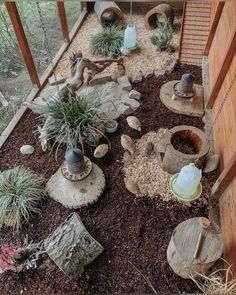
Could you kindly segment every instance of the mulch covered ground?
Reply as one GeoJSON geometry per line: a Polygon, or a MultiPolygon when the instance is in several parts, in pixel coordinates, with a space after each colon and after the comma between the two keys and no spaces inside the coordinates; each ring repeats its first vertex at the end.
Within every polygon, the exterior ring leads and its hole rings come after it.
{"type": "MultiPolygon", "coordinates": [[[[133,138],[139,138],[141,134],[128,128],[124,116],[119,121],[119,130],[109,137],[112,145],[112,151],[103,159],[97,160],[93,159],[104,171],[107,184],[104,193],[96,203],[88,207],[77,210],[89,232],[104,246],[105,250],[94,262],[87,267],[81,278],[70,281],[49,258],[45,255],[39,268],[28,271],[20,280],[18,274],[10,272],[0,275],[0,293],[17,293],[22,292],[35,294],[42,293],[149,293],[153,291],[135,267],[149,280],[158,293],[176,293],[180,292],[191,293],[196,292],[196,287],[191,281],[182,279],[171,270],[166,259],[166,251],[172,232],[177,224],[188,218],[196,216],[207,216],[207,208],[200,208],[196,206],[187,207],[174,200],[167,202],[162,201],[161,198],[136,198],[125,189],[123,181],[122,163],[123,151],[120,144],[120,136],[124,133],[129,135],[133,138]]],[[[43,175],[46,182],[49,178],[60,166],[64,152],[60,152],[57,162],[53,154],[42,152],[35,133],[37,118],[32,112],[28,111],[22,119],[0,152],[0,171],[18,165],[24,165],[43,175]],[[28,156],[22,156],[19,151],[21,144],[32,144],[36,149],[35,154],[28,156]]],[[[182,73],[190,71],[194,74],[197,83],[201,83],[201,71],[199,67],[185,65],[170,75],[159,78],[154,77],[135,85],[135,88],[143,94],[140,107],[135,113],[142,123],[143,133],[161,128],[171,128],[177,125],[193,125],[199,128],[204,128],[201,119],[175,114],[168,110],[159,100],[159,90],[161,85],[167,81],[180,78],[182,73]]],[[[51,199],[47,198],[42,205],[42,214],[31,219],[31,223],[24,226],[18,236],[12,234],[11,229],[0,229],[0,243],[16,240],[18,238],[22,241],[27,235],[29,240],[38,241],[46,237],[72,212],[51,199]]],[[[91,150],[87,154],[91,156],[91,150]]]]}

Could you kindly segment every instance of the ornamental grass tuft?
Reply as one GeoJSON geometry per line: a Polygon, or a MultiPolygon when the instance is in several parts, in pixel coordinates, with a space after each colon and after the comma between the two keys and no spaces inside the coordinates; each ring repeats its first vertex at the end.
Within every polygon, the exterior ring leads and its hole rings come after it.
{"type": "Polygon", "coordinates": [[[94,54],[101,54],[106,56],[110,56],[120,54],[120,50],[123,42],[123,33],[113,26],[111,26],[105,28],[101,31],[92,36],[90,42],[90,46],[93,53],[94,54]]]}
{"type": "Polygon", "coordinates": [[[42,178],[36,174],[29,170],[22,167],[15,167],[15,168],[4,171],[0,173],[0,224],[13,227],[14,230],[19,230],[23,222],[28,221],[30,217],[33,213],[39,213],[38,202],[43,198],[45,190],[42,185],[42,178]]]}
{"type": "Polygon", "coordinates": [[[44,122],[44,128],[47,134],[47,139],[53,141],[53,148],[57,145],[56,154],[61,144],[66,144],[70,148],[76,147],[80,146],[84,151],[84,143],[95,146],[98,142],[100,137],[105,136],[99,129],[98,126],[106,122],[107,120],[100,117],[99,112],[101,105],[99,100],[84,96],[82,96],[75,92],[69,91],[68,97],[64,99],[60,99],[53,97],[43,104],[45,105],[41,105],[38,110],[41,118],[44,122]]]}

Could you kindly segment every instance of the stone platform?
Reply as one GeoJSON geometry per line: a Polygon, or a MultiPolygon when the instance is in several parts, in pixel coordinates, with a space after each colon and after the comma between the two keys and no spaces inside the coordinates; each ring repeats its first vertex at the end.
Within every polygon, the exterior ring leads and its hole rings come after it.
{"type": "Polygon", "coordinates": [[[182,114],[197,117],[203,117],[204,113],[204,90],[202,86],[197,84],[194,84],[194,89],[196,90],[196,94],[194,97],[192,102],[186,99],[178,99],[180,98],[173,99],[173,88],[176,83],[180,81],[176,80],[173,80],[162,85],[161,89],[160,90],[160,98],[163,104],[174,113],[182,114]]]}
{"type": "Polygon", "coordinates": [[[72,182],[64,178],[61,171],[61,166],[57,171],[49,180],[46,186],[46,189],[50,197],[56,201],[60,202],[64,207],[72,209],[76,209],[93,203],[101,196],[105,187],[105,178],[103,172],[97,165],[93,163],[93,168],[89,176],[82,180],[76,182],[72,182]]]}

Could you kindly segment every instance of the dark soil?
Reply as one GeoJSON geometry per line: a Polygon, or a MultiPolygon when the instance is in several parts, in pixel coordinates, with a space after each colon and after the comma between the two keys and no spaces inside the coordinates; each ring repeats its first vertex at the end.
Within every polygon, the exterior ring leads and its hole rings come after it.
{"type": "MultiPolygon", "coordinates": [[[[125,117],[121,117],[119,121],[119,131],[109,136],[113,148],[105,158],[99,160],[92,158],[92,150],[87,150],[87,154],[103,169],[106,179],[106,188],[103,194],[96,203],[88,207],[76,210],[81,217],[87,229],[104,247],[105,251],[92,263],[88,266],[80,279],[70,281],[49,258],[45,255],[39,267],[24,274],[23,280],[19,280],[18,274],[10,272],[0,275],[0,293],[42,293],[151,293],[152,289],[137,271],[134,266],[150,281],[158,293],[196,293],[196,287],[191,281],[182,279],[173,272],[168,264],[166,257],[166,250],[172,233],[177,224],[189,218],[196,216],[207,216],[207,208],[194,206],[188,207],[174,200],[165,203],[159,196],[152,199],[148,197],[136,198],[124,188],[122,166],[123,151],[120,144],[120,136],[124,133],[129,135],[133,138],[140,138],[140,133],[128,128],[125,117]]],[[[63,151],[61,150],[56,161],[54,155],[42,152],[35,133],[37,122],[37,118],[32,112],[28,111],[5,144],[1,151],[0,170],[6,169],[18,165],[24,165],[43,175],[46,182],[49,178],[60,166],[63,156],[63,151]],[[36,149],[35,154],[28,156],[22,156],[19,151],[21,144],[32,144],[36,149]]],[[[198,67],[185,65],[170,75],[158,78],[154,77],[135,85],[135,89],[143,93],[140,108],[133,114],[138,117],[142,124],[143,133],[157,130],[162,127],[171,128],[177,125],[192,125],[203,129],[202,119],[172,113],[159,101],[159,90],[161,85],[167,81],[180,78],[183,73],[191,71],[196,78],[196,83],[201,83],[201,71],[198,67]]],[[[12,233],[11,229],[2,228],[0,232],[0,243],[18,240],[23,241],[27,235],[29,240],[38,241],[47,237],[72,212],[50,198],[46,198],[42,205],[42,215],[32,217],[30,224],[24,225],[21,231],[18,235],[12,233]]]]}
{"type": "Polygon", "coordinates": [[[175,136],[171,141],[171,143],[176,150],[185,154],[196,154],[197,152],[197,151],[194,144],[192,140],[186,137],[180,137],[175,136]]]}

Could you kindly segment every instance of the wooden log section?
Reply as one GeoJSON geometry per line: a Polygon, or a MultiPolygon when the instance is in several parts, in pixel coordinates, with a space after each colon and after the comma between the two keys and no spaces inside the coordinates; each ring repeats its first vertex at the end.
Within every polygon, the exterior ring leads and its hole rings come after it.
{"type": "Polygon", "coordinates": [[[5,5],[7,10],[14,30],[18,41],[19,46],[29,74],[31,80],[33,84],[34,85],[36,85],[39,89],[40,85],[40,82],[36,68],[33,59],[28,43],[24,30],[17,7],[15,2],[5,2],[5,5]]]}
{"type": "Polygon", "coordinates": [[[100,22],[104,27],[113,25],[118,27],[121,28],[125,27],[126,24],[123,12],[121,10],[115,2],[107,1],[97,1],[94,6],[94,10],[100,22]]]}
{"type": "Polygon", "coordinates": [[[183,278],[188,279],[190,274],[197,277],[197,273],[203,274],[207,272],[212,266],[221,256],[223,252],[223,237],[219,226],[210,222],[207,218],[201,217],[196,217],[184,221],[177,226],[173,232],[167,251],[167,259],[169,264],[174,272],[183,278]]]}
{"type": "Polygon", "coordinates": [[[144,22],[146,29],[151,30],[156,29],[154,28],[158,27],[158,24],[163,24],[169,22],[172,26],[174,19],[174,11],[170,5],[166,4],[160,4],[148,11],[144,18],[144,22]]]}

